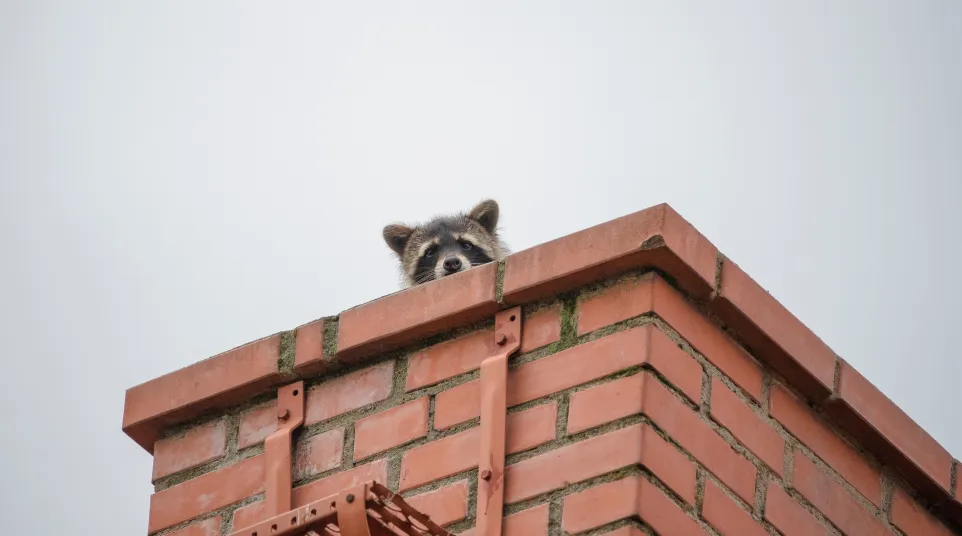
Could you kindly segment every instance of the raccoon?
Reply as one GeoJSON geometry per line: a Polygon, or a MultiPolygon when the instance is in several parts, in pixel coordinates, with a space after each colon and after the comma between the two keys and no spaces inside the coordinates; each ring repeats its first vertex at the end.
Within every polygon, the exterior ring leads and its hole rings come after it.
{"type": "Polygon", "coordinates": [[[479,203],[466,214],[462,213],[451,216],[439,216],[425,223],[413,226],[397,223],[385,226],[383,230],[383,239],[399,259],[404,287],[412,287],[494,261],[501,261],[509,251],[498,235],[499,205],[490,199],[479,203]]]}

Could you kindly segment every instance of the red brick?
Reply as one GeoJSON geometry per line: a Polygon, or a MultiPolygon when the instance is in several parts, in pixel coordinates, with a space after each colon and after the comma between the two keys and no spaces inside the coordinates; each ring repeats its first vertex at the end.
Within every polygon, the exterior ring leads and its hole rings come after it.
{"type": "Polygon", "coordinates": [[[652,378],[648,378],[643,389],[644,397],[644,413],[650,417],[655,424],[676,441],[745,501],[751,503],[754,497],[755,480],[757,471],[754,465],[739,455],[697,414],[674,397],[663,385],[652,378]]]}
{"type": "Polygon", "coordinates": [[[153,494],[150,499],[150,510],[148,526],[148,532],[152,533],[223,507],[263,491],[264,477],[264,456],[260,455],[243,460],[223,469],[209,473],[153,494]]]}
{"type": "Polygon", "coordinates": [[[375,480],[382,484],[387,484],[387,460],[379,459],[369,463],[346,470],[301,486],[294,488],[292,498],[295,508],[335,494],[348,487],[355,486],[368,481],[375,480]]]}
{"type": "Polygon", "coordinates": [[[522,452],[538,446],[556,438],[558,402],[550,401],[526,410],[508,414],[506,425],[506,448],[511,452],[522,452]]]}
{"type": "Polygon", "coordinates": [[[691,410],[679,402],[656,380],[645,374],[640,374],[606,383],[571,395],[569,407],[568,433],[588,429],[636,413],[643,412],[647,414],[712,471],[750,502],[754,492],[755,466],[731,450],[730,446],[691,410]],[[647,392],[654,389],[653,396],[647,392]]]}
{"type": "Polygon", "coordinates": [[[332,363],[333,359],[325,356],[323,352],[325,319],[320,319],[298,327],[295,333],[295,370],[300,374],[316,374],[326,371],[332,363]]]}
{"type": "Polygon", "coordinates": [[[654,311],[654,305],[652,283],[655,276],[651,274],[647,274],[639,278],[632,278],[580,301],[577,314],[577,334],[581,335],[621,321],[654,311]]]}
{"type": "Polygon", "coordinates": [[[762,383],[762,368],[760,364],[700,312],[675,289],[659,277],[653,277],[652,281],[655,313],[676,331],[696,350],[757,401],[761,401],[762,383]]]}
{"type": "Polygon", "coordinates": [[[407,289],[340,313],[339,317],[337,357],[342,360],[351,361],[389,350],[444,330],[468,324],[496,313],[500,309],[495,294],[497,263],[490,263],[471,270],[407,289]]]}
{"type": "Polygon", "coordinates": [[[183,470],[196,467],[212,460],[222,457],[226,452],[226,424],[222,419],[188,429],[184,434],[174,437],[162,439],[155,444],[154,451],[152,480],[156,480],[183,470]]]}
{"type": "Polygon", "coordinates": [[[295,481],[312,477],[327,471],[340,467],[342,458],[344,443],[344,428],[338,428],[298,441],[295,452],[295,462],[292,475],[295,481]]]}
{"type": "MultiPolygon", "coordinates": [[[[435,401],[434,412],[434,428],[438,430],[444,430],[458,424],[478,417],[478,415],[469,415],[473,411],[481,411],[472,409],[477,406],[468,402],[459,407],[455,401],[455,395],[463,397],[468,401],[476,400],[481,394],[481,382],[473,381],[438,394],[440,403],[435,401]],[[438,410],[439,404],[443,408],[439,415],[438,410]]],[[[537,407],[544,408],[552,408],[552,412],[557,410],[557,401],[537,407]]],[[[522,412],[513,414],[519,416],[529,412],[522,412]]],[[[507,423],[511,425],[510,415],[507,423]]]]}
{"type": "Polygon", "coordinates": [[[221,517],[219,516],[195,523],[181,529],[171,532],[166,536],[220,536],[221,524],[221,517]]]}
{"type": "Polygon", "coordinates": [[[762,368],[753,358],[699,312],[671,286],[655,274],[646,274],[640,278],[627,281],[585,300],[579,305],[578,320],[578,333],[583,334],[626,319],[653,311],[683,337],[702,355],[757,400],[761,400],[762,380],[762,368]]]}
{"type": "Polygon", "coordinates": [[[836,526],[848,536],[872,536],[886,532],[885,527],[843,488],[820,470],[804,455],[797,451],[794,454],[794,466],[792,486],[807,499],[836,526]]]}
{"type": "Polygon", "coordinates": [[[700,405],[703,371],[702,366],[657,328],[650,327],[649,346],[647,356],[647,362],[685,395],[692,402],[696,405],[700,405]]]}
{"type": "MultiPolygon", "coordinates": [[[[702,371],[699,365],[652,325],[646,325],[610,335],[531,362],[509,371],[507,390],[507,400],[509,407],[545,396],[636,366],[650,362],[674,384],[682,387],[698,401],[702,371]]],[[[475,380],[440,393],[436,397],[435,424],[436,429],[444,429],[480,416],[480,403],[478,393],[479,381],[475,380]]]]}
{"type": "MultiPolygon", "coordinates": [[[[441,392],[436,395],[435,400],[434,429],[439,430],[445,430],[458,424],[469,421],[480,416],[480,380],[474,380],[441,392]]],[[[511,370],[509,369],[508,389],[510,390],[511,382],[511,370]]]]}
{"type": "Polygon", "coordinates": [[[765,519],[778,529],[784,536],[806,536],[829,535],[834,533],[818,521],[800,504],[775,483],[769,482],[766,496],[765,519]]]}
{"type": "Polygon", "coordinates": [[[185,420],[213,408],[227,407],[261,393],[278,380],[277,364],[279,353],[280,335],[274,335],[234,349],[128,389],[126,393],[122,428],[125,433],[151,454],[162,429],[172,422],[185,420]]]}
{"type": "Polygon", "coordinates": [[[648,427],[639,424],[587,439],[508,466],[505,472],[505,501],[509,503],[529,499],[621,468],[643,464],[688,502],[694,502],[696,472],[694,466],[679,452],[669,445],[648,427]]]}
{"type": "Polygon", "coordinates": [[[575,443],[508,466],[505,471],[505,503],[513,503],[528,499],[545,493],[563,488],[570,484],[578,483],[603,474],[642,463],[642,445],[644,430],[642,425],[634,425],[575,443]]]}
{"type": "Polygon", "coordinates": [[[646,427],[643,443],[642,463],[659,479],[690,505],[695,505],[695,492],[696,468],[688,459],[688,458],[656,433],[646,427]]]}
{"type": "Polygon", "coordinates": [[[262,442],[272,433],[277,429],[276,400],[247,411],[242,414],[240,420],[238,439],[238,449],[243,449],[262,442]]]}
{"type": "MultiPolygon", "coordinates": [[[[543,504],[505,517],[502,526],[504,536],[548,536],[548,528],[549,508],[547,504],[543,504]]],[[[462,533],[461,536],[473,536],[475,532],[475,528],[471,528],[462,533]]]]}
{"type": "Polygon", "coordinates": [[[500,347],[495,344],[492,330],[481,330],[450,341],[445,341],[414,354],[409,360],[406,384],[406,390],[410,391],[434,384],[458,375],[477,369],[482,361],[498,352],[500,347]]]}
{"type": "MultiPolygon", "coordinates": [[[[477,331],[456,339],[439,343],[414,354],[408,363],[406,390],[411,391],[432,385],[479,368],[484,360],[499,353],[502,349],[494,341],[494,331],[490,329],[477,331]]],[[[529,352],[556,341],[561,337],[561,305],[554,305],[524,317],[521,333],[521,353],[529,352]]]]}
{"type": "Polygon", "coordinates": [[[924,509],[901,488],[896,488],[893,496],[890,519],[892,523],[900,529],[908,536],[952,536],[952,532],[938,521],[933,515],[924,509]]]}
{"type": "Polygon", "coordinates": [[[653,328],[649,325],[615,334],[571,348],[511,370],[509,374],[507,398],[510,406],[516,405],[567,389],[645,362],[649,336],[653,328]]]}
{"type": "MultiPolygon", "coordinates": [[[[308,389],[305,404],[305,426],[317,423],[383,400],[390,396],[393,385],[394,361],[388,361],[374,366],[359,370],[323,383],[308,389]]],[[[237,448],[242,449],[263,442],[265,438],[276,430],[277,423],[275,400],[241,414],[237,448]]]]}
{"type": "Polygon", "coordinates": [[[408,504],[420,512],[430,517],[432,521],[441,526],[446,526],[464,519],[467,514],[468,480],[463,480],[453,484],[431,491],[404,499],[408,504]]]}
{"type": "Polygon", "coordinates": [[[237,531],[249,527],[266,519],[264,512],[264,502],[261,500],[244,506],[237,509],[234,513],[231,531],[237,531]]]}
{"type": "MultiPolygon", "coordinates": [[[[406,392],[422,388],[479,368],[482,361],[500,352],[501,348],[494,341],[493,329],[477,331],[456,339],[442,342],[417,353],[410,358],[406,383],[406,392]]],[[[559,340],[560,336],[560,304],[536,312],[523,318],[521,353],[526,353],[559,340]]]]}
{"type": "Polygon", "coordinates": [[[715,420],[730,431],[740,443],[744,445],[770,468],[780,476],[783,472],[785,442],[780,435],[756,414],[745,402],[740,399],[717,378],[712,378],[711,413],[715,420]]]}
{"type": "Polygon", "coordinates": [[[768,536],[768,532],[752,518],[750,514],[746,511],[720,489],[712,480],[708,479],[705,484],[704,499],[702,511],[702,517],[712,525],[724,536],[768,536]]]}
{"type": "Polygon", "coordinates": [[[525,317],[522,328],[522,341],[519,351],[524,354],[560,340],[561,324],[561,304],[556,304],[533,313],[525,317]]]}
{"type": "MultiPolygon", "coordinates": [[[[320,479],[305,485],[294,488],[292,496],[293,507],[297,508],[317,500],[334,495],[345,488],[357,485],[368,481],[375,480],[383,484],[387,481],[387,461],[382,459],[320,479]]],[[[236,531],[263,521],[267,518],[264,508],[264,501],[261,500],[237,509],[234,514],[232,530],[236,531]]]]}
{"type": "Polygon", "coordinates": [[[320,422],[383,400],[390,396],[393,384],[394,361],[387,361],[320,384],[309,389],[307,394],[305,412],[305,426],[320,422]]]}
{"type": "Polygon", "coordinates": [[[573,288],[642,266],[655,266],[672,275],[684,289],[700,297],[707,297],[713,288],[717,249],[668,205],[661,204],[511,255],[507,257],[503,285],[503,293],[506,303],[519,304],[573,288]]]}
{"type": "Polygon", "coordinates": [[[567,430],[570,435],[623,418],[643,412],[643,384],[648,381],[646,374],[638,374],[615,380],[573,393],[570,396],[567,430]]]}
{"type": "Polygon", "coordinates": [[[642,520],[661,534],[693,535],[703,536],[707,533],[674,502],[667,497],[662,491],[647,480],[640,478],[639,494],[641,499],[639,503],[639,513],[642,520]]]}
{"type": "Polygon", "coordinates": [[[547,536],[548,532],[549,508],[547,504],[528,509],[505,517],[503,524],[504,536],[547,536]]]}
{"type": "Polygon", "coordinates": [[[953,459],[949,453],[910,417],[845,361],[841,361],[838,400],[831,409],[833,413],[862,443],[870,446],[875,445],[875,450],[881,452],[883,458],[904,457],[909,463],[893,463],[900,468],[910,465],[916,467],[941,488],[944,494],[950,491],[950,478],[953,459]],[[883,445],[878,445],[877,437],[898,449],[894,454],[883,445]]]}
{"type": "Polygon", "coordinates": [[[565,497],[563,507],[563,528],[566,532],[575,533],[590,530],[615,521],[639,515],[643,521],[655,529],[659,534],[684,535],[705,535],[703,529],[659,489],[642,477],[635,476],[599,485],[565,497]]]}
{"type": "Polygon", "coordinates": [[[632,476],[616,481],[595,486],[574,494],[566,496],[563,503],[563,516],[562,525],[565,533],[577,533],[587,531],[618,520],[632,517],[638,515],[640,499],[638,489],[642,479],[636,476],[632,476]]]}
{"type": "Polygon", "coordinates": [[[809,448],[862,494],[878,506],[881,505],[881,474],[874,468],[850,445],[826,425],[819,421],[813,412],[799,400],[779,385],[774,385],[771,391],[769,406],[770,414],[803,444],[809,448]]]}
{"type": "Polygon", "coordinates": [[[722,264],[720,294],[711,304],[725,323],[733,328],[757,354],[785,376],[808,396],[820,398],[830,394],[833,386],[836,355],[832,350],[772,296],[734,263],[726,259],[722,264]]]}
{"type": "Polygon", "coordinates": [[[646,374],[636,374],[631,376],[601,384],[570,395],[567,429],[567,434],[573,434],[632,415],[641,413],[643,409],[643,398],[642,389],[646,378],[646,374]]]}
{"type": "Polygon", "coordinates": [[[354,460],[359,460],[427,435],[428,429],[429,397],[425,396],[415,400],[359,420],[355,424],[354,460]]]}
{"type": "MultiPolygon", "coordinates": [[[[493,329],[477,331],[456,339],[442,342],[419,352],[412,356],[409,362],[406,384],[406,392],[422,388],[479,368],[483,360],[500,353],[501,347],[495,343],[493,329]]],[[[560,339],[560,305],[555,305],[523,317],[521,353],[529,352],[556,341],[560,339]]]]}
{"type": "MultiPolygon", "coordinates": [[[[475,427],[470,429],[406,451],[402,458],[400,481],[400,491],[405,491],[439,479],[472,469],[478,465],[480,427],[475,427]]],[[[506,425],[506,453],[513,453],[528,449],[554,439],[557,405],[553,402],[508,415],[506,425]]]]}

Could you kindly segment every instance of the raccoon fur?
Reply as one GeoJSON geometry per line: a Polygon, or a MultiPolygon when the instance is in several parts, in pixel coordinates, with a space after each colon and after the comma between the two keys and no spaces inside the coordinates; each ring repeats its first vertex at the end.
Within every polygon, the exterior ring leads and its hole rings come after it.
{"type": "Polygon", "coordinates": [[[495,201],[489,199],[479,203],[467,213],[436,217],[428,222],[412,226],[400,223],[388,224],[383,230],[383,239],[398,258],[404,286],[411,287],[435,280],[485,264],[502,260],[508,253],[507,248],[498,235],[499,206],[495,201]]]}

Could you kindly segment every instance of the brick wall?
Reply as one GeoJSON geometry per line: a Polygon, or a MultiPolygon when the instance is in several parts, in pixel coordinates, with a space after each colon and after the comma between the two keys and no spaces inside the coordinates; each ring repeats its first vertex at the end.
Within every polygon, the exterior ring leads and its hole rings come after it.
{"type": "Polygon", "coordinates": [[[222,535],[264,519],[264,438],[275,429],[275,387],[300,378],[306,380],[305,424],[295,432],[294,501],[296,506],[334,494],[344,487],[373,478],[402,493],[410,503],[458,535],[473,532],[480,434],[479,365],[498,350],[493,337],[493,313],[509,305],[523,305],[521,351],[509,360],[504,529],[507,536],[582,534],[811,535],[815,534],[939,536],[959,533],[960,508],[956,460],[669,207],[661,205],[513,255],[501,266],[493,264],[387,297],[249,344],[128,390],[123,429],[155,457],[148,533],[183,536],[222,535]]]}

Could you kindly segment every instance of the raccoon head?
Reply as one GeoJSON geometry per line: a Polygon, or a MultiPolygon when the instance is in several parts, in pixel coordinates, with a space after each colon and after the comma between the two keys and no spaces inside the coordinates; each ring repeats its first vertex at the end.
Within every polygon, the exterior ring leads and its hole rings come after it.
{"type": "Polygon", "coordinates": [[[467,270],[490,262],[502,260],[508,251],[497,234],[499,207],[494,200],[484,200],[466,214],[462,213],[451,216],[439,216],[426,223],[413,226],[398,223],[385,226],[382,237],[398,258],[405,285],[414,286],[467,270]]]}

